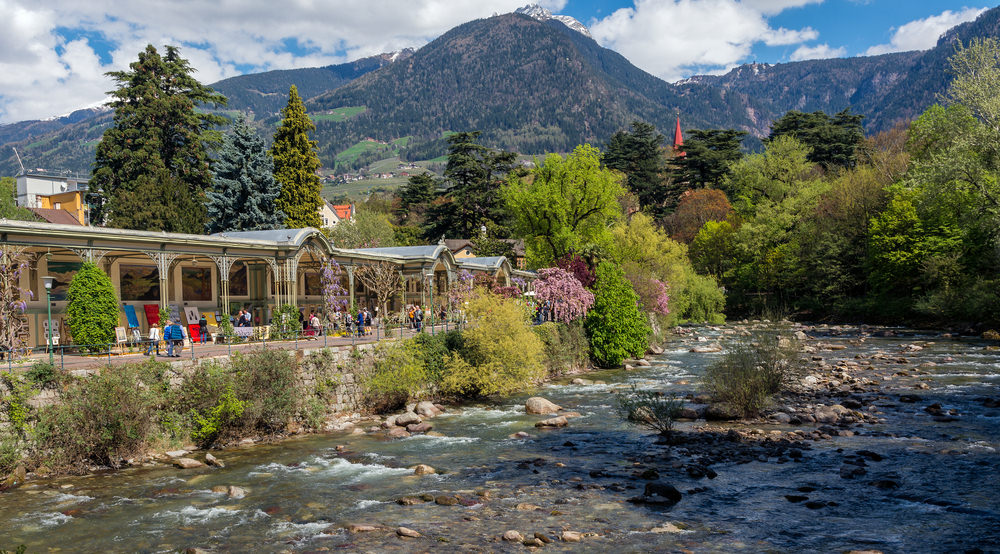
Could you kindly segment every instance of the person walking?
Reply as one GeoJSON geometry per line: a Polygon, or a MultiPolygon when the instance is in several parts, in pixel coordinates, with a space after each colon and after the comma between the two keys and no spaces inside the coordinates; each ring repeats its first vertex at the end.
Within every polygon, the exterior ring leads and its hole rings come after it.
{"type": "Polygon", "coordinates": [[[148,340],[148,345],[144,355],[149,355],[155,346],[156,356],[160,355],[159,343],[160,339],[160,330],[157,324],[154,323],[150,326],[148,340]]]}
{"type": "Polygon", "coordinates": [[[172,320],[167,320],[163,330],[163,338],[165,342],[167,350],[166,357],[175,357],[174,350],[175,344],[173,339],[174,329],[174,324],[172,320]]]}
{"type": "Polygon", "coordinates": [[[415,311],[415,325],[417,332],[423,332],[423,307],[418,306],[415,311]]]}
{"type": "Polygon", "coordinates": [[[371,335],[371,314],[366,307],[364,310],[364,317],[365,335],[371,335]]]}
{"type": "Polygon", "coordinates": [[[199,328],[199,334],[200,342],[204,344],[207,340],[208,330],[208,323],[204,313],[202,313],[198,322],[199,328]]]}

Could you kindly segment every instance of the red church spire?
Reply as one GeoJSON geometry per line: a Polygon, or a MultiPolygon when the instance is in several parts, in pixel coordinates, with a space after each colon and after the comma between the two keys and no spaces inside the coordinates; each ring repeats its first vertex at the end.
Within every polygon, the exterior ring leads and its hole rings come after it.
{"type": "Polygon", "coordinates": [[[680,122],[678,114],[676,121],[676,124],[673,145],[674,150],[677,154],[678,157],[684,157],[687,153],[682,151],[683,144],[683,140],[680,122]]]}

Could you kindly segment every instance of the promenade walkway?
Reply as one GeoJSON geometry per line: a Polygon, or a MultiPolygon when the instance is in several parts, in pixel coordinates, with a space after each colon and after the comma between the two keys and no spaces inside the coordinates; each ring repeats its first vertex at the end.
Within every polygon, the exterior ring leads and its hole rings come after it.
{"type": "MultiPolygon", "coordinates": [[[[204,358],[210,358],[230,355],[237,352],[263,348],[292,351],[369,344],[385,340],[394,340],[416,336],[421,332],[408,328],[391,328],[388,336],[382,328],[372,328],[371,334],[359,336],[300,336],[290,340],[235,340],[226,344],[206,343],[186,343],[178,358],[166,358],[166,347],[161,342],[158,360],[169,361],[187,360],[192,361],[204,358]]],[[[141,344],[120,349],[114,347],[101,354],[86,354],[78,352],[76,346],[55,347],[53,357],[56,368],[66,371],[93,369],[142,361],[148,357],[143,354],[147,345],[141,344]]],[[[12,370],[28,370],[34,363],[48,361],[48,351],[43,347],[33,351],[28,355],[14,360],[6,359],[0,362],[0,369],[12,370]]],[[[440,333],[456,328],[453,323],[424,326],[423,333],[440,333]]]]}

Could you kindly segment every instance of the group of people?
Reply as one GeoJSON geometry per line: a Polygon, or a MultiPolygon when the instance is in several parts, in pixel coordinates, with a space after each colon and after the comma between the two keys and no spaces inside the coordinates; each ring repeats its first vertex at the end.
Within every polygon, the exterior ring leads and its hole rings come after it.
{"type": "Polygon", "coordinates": [[[160,329],[157,323],[151,324],[149,332],[149,340],[147,348],[144,355],[150,355],[154,348],[158,357],[160,354],[160,345],[161,340],[165,343],[167,351],[166,357],[180,357],[179,353],[183,347],[184,333],[180,325],[170,320],[166,320],[163,330],[161,338],[160,329]]]}
{"type": "Polygon", "coordinates": [[[251,312],[247,310],[241,308],[235,317],[230,316],[232,325],[235,327],[252,327],[253,325],[251,312]]]}

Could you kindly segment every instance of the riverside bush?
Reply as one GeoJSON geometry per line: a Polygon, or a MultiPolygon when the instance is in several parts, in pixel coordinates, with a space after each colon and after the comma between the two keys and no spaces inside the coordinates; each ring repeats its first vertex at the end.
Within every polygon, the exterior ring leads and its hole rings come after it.
{"type": "Polygon", "coordinates": [[[66,314],[73,342],[78,345],[84,345],[92,352],[105,350],[115,339],[115,328],[119,322],[119,302],[110,278],[93,262],[85,262],[70,282],[68,289],[66,314]]]}
{"type": "Polygon", "coordinates": [[[235,376],[234,390],[238,398],[247,402],[242,418],[244,429],[265,432],[275,432],[283,430],[296,413],[299,393],[295,377],[297,368],[295,360],[287,351],[260,349],[234,355],[229,369],[235,376]]]}
{"type": "Polygon", "coordinates": [[[778,334],[758,334],[735,341],[719,361],[707,368],[704,380],[706,386],[715,400],[727,404],[744,417],[755,417],[767,406],[772,396],[781,390],[787,380],[794,373],[796,356],[793,347],[784,345],[778,334]]]}
{"type": "Polygon", "coordinates": [[[586,334],[590,342],[591,357],[598,366],[608,368],[620,366],[625,358],[631,356],[641,356],[648,346],[648,339],[651,332],[645,317],[638,308],[639,297],[625,278],[621,268],[608,262],[603,262],[597,268],[595,286],[595,302],[585,321],[586,334]]]}
{"type": "Polygon", "coordinates": [[[440,390],[447,394],[464,397],[479,397],[516,392],[541,379],[545,373],[542,342],[532,330],[525,307],[512,299],[506,299],[487,292],[482,292],[469,301],[467,313],[470,319],[469,329],[464,332],[461,349],[445,358],[443,379],[440,384],[440,390]]]}
{"type": "Polygon", "coordinates": [[[62,403],[41,410],[37,429],[41,462],[66,469],[81,470],[92,464],[120,467],[125,460],[143,454],[153,438],[157,425],[157,409],[163,404],[160,383],[151,380],[153,372],[143,371],[142,366],[153,362],[144,364],[130,364],[107,370],[69,385],[63,390],[62,403]]]}
{"type": "Polygon", "coordinates": [[[556,375],[586,367],[588,360],[589,345],[581,322],[577,321],[569,324],[549,322],[533,327],[534,332],[538,335],[543,345],[543,359],[549,374],[556,375]]]}
{"type": "Polygon", "coordinates": [[[363,386],[365,405],[377,412],[392,411],[405,405],[408,400],[419,395],[421,391],[426,390],[429,384],[429,375],[426,366],[424,348],[415,339],[379,344],[376,350],[374,365],[363,386]]]}
{"type": "Polygon", "coordinates": [[[667,396],[659,392],[639,390],[632,384],[630,392],[625,393],[617,392],[615,406],[619,416],[628,421],[658,432],[662,435],[668,435],[671,431],[675,420],[683,406],[683,402],[674,395],[667,396]]]}

